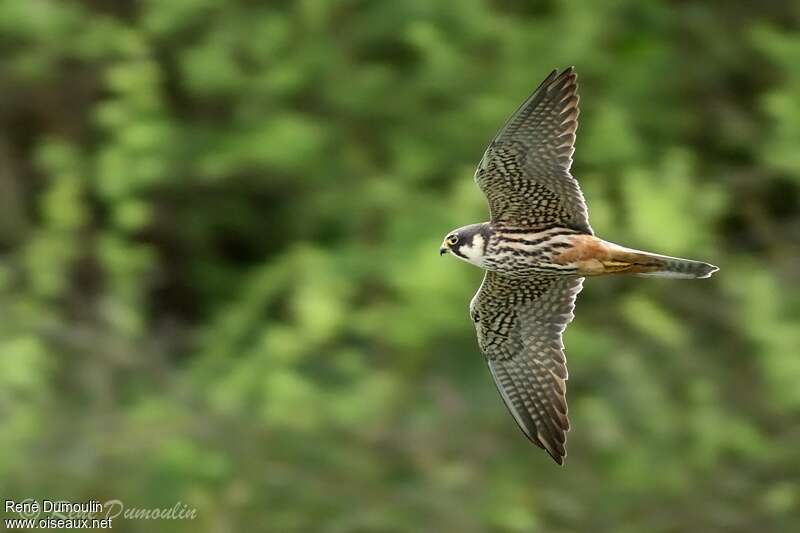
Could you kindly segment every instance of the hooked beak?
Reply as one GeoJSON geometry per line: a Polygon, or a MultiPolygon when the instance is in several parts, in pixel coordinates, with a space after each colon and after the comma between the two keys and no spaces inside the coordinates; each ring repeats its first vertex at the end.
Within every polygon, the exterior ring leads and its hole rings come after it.
{"type": "Polygon", "coordinates": [[[448,252],[448,248],[446,246],[442,246],[439,251],[440,255],[440,256],[444,255],[448,252]]]}

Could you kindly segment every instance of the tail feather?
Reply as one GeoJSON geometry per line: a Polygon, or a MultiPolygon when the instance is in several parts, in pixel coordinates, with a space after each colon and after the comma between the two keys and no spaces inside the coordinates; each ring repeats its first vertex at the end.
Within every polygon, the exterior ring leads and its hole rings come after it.
{"type": "Polygon", "coordinates": [[[708,278],[714,273],[720,269],[714,265],[699,261],[663,256],[655,256],[659,265],[657,269],[649,272],[642,272],[637,275],[654,277],[673,278],[696,279],[708,278]]]}
{"type": "Polygon", "coordinates": [[[707,278],[717,271],[718,267],[704,262],[655,254],[628,249],[613,250],[610,265],[619,265],[615,270],[622,272],[636,274],[641,276],[690,279],[707,278]]]}

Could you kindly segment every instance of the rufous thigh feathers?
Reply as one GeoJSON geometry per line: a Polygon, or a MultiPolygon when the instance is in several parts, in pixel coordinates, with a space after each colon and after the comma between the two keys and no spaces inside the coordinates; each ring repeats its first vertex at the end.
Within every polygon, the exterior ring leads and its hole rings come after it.
{"type": "Polygon", "coordinates": [[[577,235],[572,240],[572,247],[554,256],[553,260],[556,264],[575,265],[581,275],[589,276],[622,273],[629,273],[634,274],[655,272],[663,268],[663,263],[658,258],[646,253],[625,248],[602,240],[590,235],[577,235]]]}

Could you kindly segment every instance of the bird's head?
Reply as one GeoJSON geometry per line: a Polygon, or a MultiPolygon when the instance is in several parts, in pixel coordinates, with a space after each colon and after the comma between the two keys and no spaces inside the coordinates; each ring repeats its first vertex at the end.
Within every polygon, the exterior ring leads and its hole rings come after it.
{"type": "Polygon", "coordinates": [[[441,256],[449,252],[461,259],[479,266],[481,265],[490,236],[490,229],[488,223],[474,224],[450,231],[445,237],[439,251],[441,256]]]}

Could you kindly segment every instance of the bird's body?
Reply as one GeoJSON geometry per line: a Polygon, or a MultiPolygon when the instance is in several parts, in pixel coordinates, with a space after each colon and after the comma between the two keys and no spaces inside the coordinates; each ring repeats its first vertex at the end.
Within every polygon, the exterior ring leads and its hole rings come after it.
{"type": "Polygon", "coordinates": [[[517,227],[486,222],[465,227],[460,230],[463,234],[474,234],[469,244],[450,250],[454,255],[483,269],[507,276],[523,278],[538,275],[564,275],[591,276],[626,273],[664,277],[689,278],[707,277],[716,268],[705,263],[648,253],[623,247],[577,230],[557,226],[544,229],[517,227]]]}
{"type": "Polygon", "coordinates": [[[573,317],[574,302],[585,276],[627,273],[654,277],[707,278],[718,268],[703,262],[665,256],[618,246],[595,236],[588,220],[588,212],[579,186],[570,173],[578,112],[577,82],[572,67],[559,75],[554,70],[506,123],[488,147],[476,170],[475,180],[487,198],[492,220],[451,231],[446,237],[439,252],[448,253],[488,271],[481,286],[470,305],[470,315],[477,329],[478,341],[502,397],[524,434],[562,465],[569,422],[567,415],[566,390],[567,372],[561,333],[573,317]]]}

